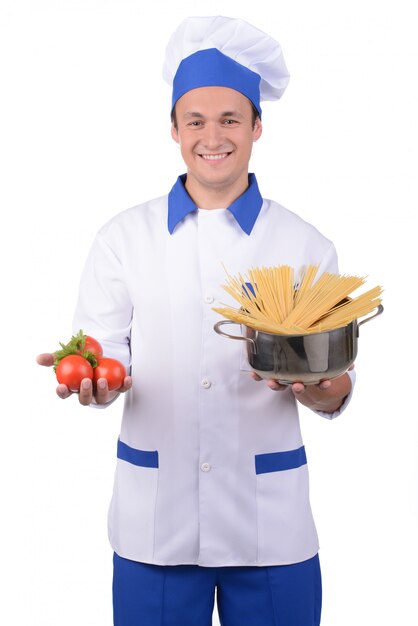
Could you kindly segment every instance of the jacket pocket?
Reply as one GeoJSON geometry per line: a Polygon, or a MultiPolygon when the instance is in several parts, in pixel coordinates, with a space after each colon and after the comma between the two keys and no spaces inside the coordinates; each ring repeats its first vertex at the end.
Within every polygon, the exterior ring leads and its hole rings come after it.
{"type": "Polygon", "coordinates": [[[255,456],[256,473],[259,474],[295,469],[307,463],[305,448],[303,446],[295,450],[271,453],[261,454],[255,456]]]}
{"type": "Polygon", "coordinates": [[[117,456],[117,463],[112,500],[109,511],[109,539],[114,550],[120,555],[141,560],[151,559],[154,551],[154,542],[155,512],[158,484],[158,468],[159,464],[158,451],[141,450],[130,446],[118,439],[117,456]]]}
{"type": "Polygon", "coordinates": [[[294,450],[255,455],[256,485],[257,495],[258,543],[258,559],[261,564],[283,564],[302,561],[314,556],[318,550],[318,541],[309,500],[309,481],[305,449],[303,446],[294,450]]]}
{"type": "Polygon", "coordinates": [[[143,467],[158,468],[159,464],[158,457],[158,451],[146,451],[133,448],[124,443],[119,438],[118,442],[117,453],[118,458],[139,467],[143,467]]]}

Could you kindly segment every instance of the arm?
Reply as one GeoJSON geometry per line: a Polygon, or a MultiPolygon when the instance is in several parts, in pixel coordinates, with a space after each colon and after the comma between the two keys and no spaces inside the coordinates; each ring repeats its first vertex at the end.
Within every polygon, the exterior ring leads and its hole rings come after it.
{"type": "MultiPolygon", "coordinates": [[[[105,355],[121,361],[129,373],[130,369],[130,336],[133,308],[126,282],[124,267],[120,255],[115,252],[118,247],[118,235],[112,234],[107,227],[97,235],[89,254],[81,278],[78,299],[73,322],[74,333],[82,328],[84,332],[98,339],[103,347],[105,355]]],[[[89,379],[83,379],[78,398],[81,405],[103,406],[109,404],[121,393],[128,391],[132,385],[131,377],[127,376],[121,389],[109,392],[106,379],[99,379],[96,390],[89,379]]],[[[37,362],[44,366],[53,366],[54,354],[47,353],[37,356],[37,362]]],[[[64,400],[73,394],[65,385],[57,385],[57,395],[64,400]]]]}

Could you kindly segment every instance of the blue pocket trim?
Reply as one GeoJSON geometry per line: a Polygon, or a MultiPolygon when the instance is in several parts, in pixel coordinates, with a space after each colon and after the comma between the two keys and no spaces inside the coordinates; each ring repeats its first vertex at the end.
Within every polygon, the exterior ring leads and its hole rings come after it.
{"type": "Polygon", "coordinates": [[[141,467],[158,468],[159,466],[158,455],[158,451],[145,451],[133,448],[119,440],[118,439],[117,452],[117,458],[128,462],[134,465],[141,467]]]}
{"type": "Polygon", "coordinates": [[[298,468],[307,463],[305,448],[304,445],[298,449],[289,451],[270,453],[255,455],[255,462],[256,474],[269,473],[271,472],[282,471],[298,468]]]}

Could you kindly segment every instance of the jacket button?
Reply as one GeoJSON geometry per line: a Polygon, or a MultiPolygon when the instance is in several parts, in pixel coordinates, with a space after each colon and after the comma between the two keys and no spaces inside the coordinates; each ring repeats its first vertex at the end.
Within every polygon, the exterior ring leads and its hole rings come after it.
{"type": "Polygon", "coordinates": [[[203,380],[202,378],[201,385],[206,389],[207,389],[211,387],[211,381],[209,379],[205,378],[203,380]]]}
{"type": "Polygon", "coordinates": [[[205,462],[206,463],[202,463],[200,467],[201,471],[205,472],[209,472],[211,470],[211,466],[210,464],[205,462]]]}
{"type": "Polygon", "coordinates": [[[214,297],[212,295],[208,294],[206,296],[205,294],[204,301],[208,304],[210,304],[214,302],[214,297]]]}

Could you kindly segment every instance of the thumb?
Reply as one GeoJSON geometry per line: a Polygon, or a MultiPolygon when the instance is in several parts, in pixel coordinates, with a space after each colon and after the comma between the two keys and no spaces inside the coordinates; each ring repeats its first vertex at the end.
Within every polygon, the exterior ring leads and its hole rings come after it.
{"type": "Polygon", "coordinates": [[[54,363],[54,354],[50,353],[41,353],[43,354],[39,354],[36,358],[37,363],[42,366],[51,367],[54,363]]]}

